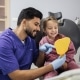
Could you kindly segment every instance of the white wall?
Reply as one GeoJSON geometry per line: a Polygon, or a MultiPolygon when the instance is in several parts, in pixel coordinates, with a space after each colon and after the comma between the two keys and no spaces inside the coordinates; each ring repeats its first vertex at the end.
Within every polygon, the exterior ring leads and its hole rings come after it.
{"type": "Polygon", "coordinates": [[[79,8],[80,6],[80,0],[10,0],[11,2],[10,8],[11,14],[11,21],[10,26],[13,28],[17,27],[16,26],[16,18],[18,17],[19,13],[23,8],[30,7],[35,7],[35,8],[40,10],[43,14],[44,16],[42,17],[47,17],[48,16],[48,12],[50,11],[56,13],[54,12],[58,12],[61,11],[63,16],[63,18],[67,18],[73,20],[74,21],[76,17],[80,17],[80,12],[79,8]]]}

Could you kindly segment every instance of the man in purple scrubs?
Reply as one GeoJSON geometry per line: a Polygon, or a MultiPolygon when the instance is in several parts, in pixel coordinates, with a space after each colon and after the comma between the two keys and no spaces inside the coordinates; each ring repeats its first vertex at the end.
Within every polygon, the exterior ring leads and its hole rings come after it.
{"type": "MultiPolygon", "coordinates": [[[[16,30],[15,28],[14,30],[10,28],[4,31],[0,36],[0,80],[33,80],[41,76],[50,71],[54,70],[58,68],[65,62],[66,58],[64,55],[62,58],[59,58],[49,64],[50,65],[45,66],[35,69],[31,70],[30,67],[31,69],[31,64],[34,63],[36,64],[34,65],[40,66],[44,61],[44,53],[42,54],[41,55],[36,47],[36,44],[34,39],[32,38],[36,36],[38,30],[39,32],[40,30],[40,21],[42,18],[42,13],[38,10],[34,8],[30,7],[29,8],[23,9],[20,14],[18,18],[16,30]]],[[[51,48],[53,48],[53,46],[49,44],[43,44],[39,49],[44,52],[46,52],[50,51],[51,48]]]]}

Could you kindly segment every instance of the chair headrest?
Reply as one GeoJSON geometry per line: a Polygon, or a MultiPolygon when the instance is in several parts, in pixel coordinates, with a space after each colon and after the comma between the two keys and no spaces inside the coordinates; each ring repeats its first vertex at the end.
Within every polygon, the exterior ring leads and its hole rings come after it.
{"type": "Polygon", "coordinates": [[[66,35],[66,36],[70,37],[74,44],[76,50],[77,52],[78,47],[79,49],[80,43],[80,31],[78,27],[75,23],[76,22],[71,21],[73,20],[67,19],[63,19],[63,25],[61,26],[59,26],[59,33],[66,35]]]}
{"type": "Polygon", "coordinates": [[[48,12],[49,16],[53,16],[58,20],[62,18],[62,13],[60,12],[55,13],[51,12],[48,12]]]}

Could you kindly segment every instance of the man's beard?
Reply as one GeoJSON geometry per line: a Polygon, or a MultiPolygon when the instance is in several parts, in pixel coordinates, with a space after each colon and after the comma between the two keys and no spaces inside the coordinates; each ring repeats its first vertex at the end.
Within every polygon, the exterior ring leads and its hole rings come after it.
{"type": "Polygon", "coordinates": [[[31,32],[32,31],[26,30],[25,29],[26,34],[32,38],[34,39],[36,36],[37,35],[33,36],[31,32]]]}

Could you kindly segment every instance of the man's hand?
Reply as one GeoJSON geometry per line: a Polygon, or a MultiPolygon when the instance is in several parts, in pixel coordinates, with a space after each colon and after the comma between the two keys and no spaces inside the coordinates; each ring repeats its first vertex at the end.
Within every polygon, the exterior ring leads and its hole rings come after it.
{"type": "Polygon", "coordinates": [[[66,62],[59,68],[62,70],[67,70],[67,63],[66,62]]]}
{"type": "Polygon", "coordinates": [[[45,52],[47,54],[48,54],[53,50],[51,49],[55,48],[52,44],[46,43],[44,44],[40,46],[39,45],[39,50],[45,52]]]}
{"type": "Polygon", "coordinates": [[[66,59],[66,55],[62,56],[64,57],[60,57],[49,64],[52,64],[54,70],[55,70],[59,68],[65,63],[66,59]]]}

